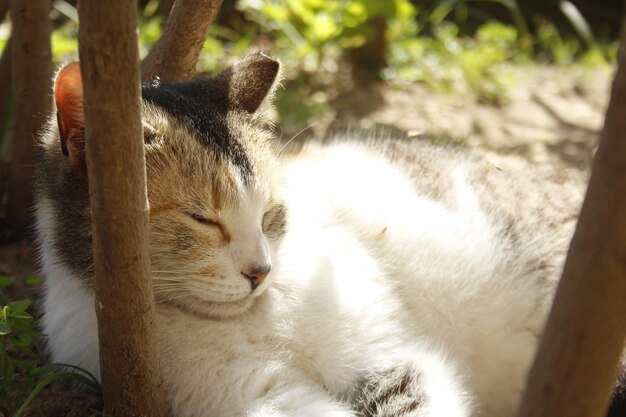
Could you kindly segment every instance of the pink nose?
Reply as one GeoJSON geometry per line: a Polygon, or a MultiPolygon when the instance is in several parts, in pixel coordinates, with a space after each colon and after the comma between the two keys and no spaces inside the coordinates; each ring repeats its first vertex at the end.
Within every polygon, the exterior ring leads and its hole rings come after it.
{"type": "Polygon", "coordinates": [[[271,270],[271,265],[267,264],[265,265],[255,266],[245,269],[242,273],[243,276],[250,281],[252,289],[253,290],[257,288],[269,274],[271,270]]]}

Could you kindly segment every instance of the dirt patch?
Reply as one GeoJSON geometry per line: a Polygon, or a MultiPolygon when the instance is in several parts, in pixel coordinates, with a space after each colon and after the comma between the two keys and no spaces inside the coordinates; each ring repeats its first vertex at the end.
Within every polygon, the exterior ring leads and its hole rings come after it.
{"type": "Polygon", "coordinates": [[[457,138],[465,143],[498,159],[514,162],[521,159],[538,164],[558,164],[585,170],[589,168],[603,123],[612,73],[611,68],[598,68],[534,66],[504,68],[514,81],[506,96],[499,104],[478,101],[469,94],[434,93],[423,85],[397,82],[373,85],[366,89],[357,90],[341,97],[329,122],[315,130],[322,131],[345,125],[368,129],[383,126],[393,131],[398,129],[411,135],[426,132],[457,138]]]}

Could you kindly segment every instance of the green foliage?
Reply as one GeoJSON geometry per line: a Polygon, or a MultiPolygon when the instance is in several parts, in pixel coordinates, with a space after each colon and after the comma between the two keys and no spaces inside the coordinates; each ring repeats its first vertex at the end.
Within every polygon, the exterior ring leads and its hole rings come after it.
{"type": "Polygon", "coordinates": [[[272,30],[279,31],[301,56],[321,50],[324,46],[332,43],[342,48],[352,48],[361,46],[372,33],[367,23],[379,17],[394,21],[403,21],[409,24],[415,16],[415,10],[412,4],[407,0],[401,0],[386,2],[375,0],[328,1],[322,0],[239,0],[237,7],[242,11],[253,21],[257,23],[266,30],[272,30]]]}
{"type": "Polygon", "coordinates": [[[41,335],[36,329],[36,322],[32,315],[27,311],[31,303],[27,299],[8,303],[0,308],[0,386],[7,395],[0,396],[0,410],[6,413],[16,410],[18,405],[25,399],[22,395],[29,392],[34,388],[36,379],[39,377],[41,370],[36,360],[40,357],[34,342],[41,335]]]}
{"type": "Polygon", "coordinates": [[[537,42],[539,47],[538,58],[561,65],[566,65],[579,62],[589,66],[602,66],[616,61],[616,45],[612,44],[600,43],[593,42],[588,39],[584,39],[568,36],[564,36],[556,25],[544,18],[539,17],[536,19],[537,33],[537,42]]]}
{"type": "Polygon", "coordinates": [[[552,22],[540,17],[534,22],[536,29],[531,32],[520,4],[514,0],[439,0],[428,10],[418,10],[414,4],[406,0],[383,2],[372,0],[239,0],[237,6],[272,42],[273,52],[287,62],[299,62],[296,74],[286,73],[291,80],[304,72],[308,76],[321,73],[336,74],[346,51],[363,45],[373,34],[373,21],[380,17],[387,19],[387,66],[382,77],[388,80],[396,78],[422,82],[438,91],[469,93],[477,98],[498,101],[506,98],[507,87],[514,81],[504,64],[529,62],[533,59],[559,64],[580,63],[597,66],[614,62],[615,45],[603,45],[593,41],[583,17],[569,1],[559,1],[564,14],[571,22],[576,31],[563,36],[552,22]],[[472,21],[477,4],[494,4],[509,14],[510,25],[482,13],[483,23],[472,21]],[[477,27],[468,33],[468,26],[477,27]],[[583,41],[575,35],[580,32],[583,41]]]}
{"type": "Polygon", "coordinates": [[[520,53],[518,46],[518,32],[514,27],[495,22],[488,22],[480,27],[474,38],[461,39],[458,35],[459,27],[453,22],[442,22],[437,26],[433,37],[407,38],[390,47],[389,67],[384,74],[386,78],[399,78],[423,82],[438,91],[466,91],[484,99],[497,100],[504,96],[507,86],[513,81],[501,65],[511,60],[514,55],[520,53]]]}
{"type": "MultiPolygon", "coordinates": [[[[69,365],[55,365],[46,363],[38,342],[42,334],[37,331],[38,325],[36,320],[30,312],[31,300],[19,300],[10,302],[6,305],[0,306],[0,393],[0,415],[11,415],[15,417],[21,417],[42,391],[51,384],[63,380],[77,380],[100,394],[101,388],[94,376],[79,368],[69,365]],[[65,370],[70,368],[73,372],[65,370]]],[[[7,277],[0,277],[0,287],[5,288],[12,284],[7,277]]],[[[34,278],[26,280],[36,285],[40,280],[34,278]]]]}
{"type": "MultiPolygon", "coordinates": [[[[498,101],[506,98],[507,87],[514,81],[507,68],[508,63],[526,63],[535,60],[567,66],[574,62],[590,66],[600,66],[615,62],[616,45],[595,40],[585,19],[572,3],[566,0],[555,2],[571,26],[564,28],[541,16],[535,16],[531,26],[523,9],[525,3],[512,0],[442,0],[431,2],[433,6],[420,10],[409,0],[382,1],[376,0],[239,0],[235,7],[244,17],[240,25],[212,25],[198,65],[201,70],[212,72],[224,67],[235,57],[260,46],[288,63],[285,74],[291,85],[303,93],[286,92],[298,95],[285,101],[306,103],[306,109],[296,109],[303,114],[293,116],[294,121],[307,119],[315,111],[325,112],[324,103],[351,86],[345,84],[346,52],[363,45],[375,35],[373,21],[383,18],[386,22],[386,67],[381,74],[385,80],[400,79],[421,82],[438,91],[472,94],[477,98],[498,101]],[[480,7],[491,5],[502,12],[498,15],[488,15],[480,7]],[[310,85],[306,87],[293,81],[304,77],[310,85]],[[505,16],[508,23],[495,19],[505,16]]],[[[141,52],[144,56],[161,35],[164,19],[159,12],[159,0],[149,0],[142,9],[140,15],[140,38],[141,52]]],[[[53,33],[53,53],[58,63],[66,53],[76,52],[76,22],[69,21],[53,33]]],[[[284,106],[286,111],[294,111],[294,106],[284,106]]]]}
{"type": "MultiPolygon", "coordinates": [[[[425,15],[430,25],[435,26],[442,23],[447,18],[452,15],[453,19],[457,24],[466,26],[469,22],[470,10],[470,5],[471,1],[465,0],[439,0],[430,12],[425,15]]],[[[474,0],[473,3],[492,3],[501,5],[507,10],[521,38],[525,40],[529,37],[529,30],[525,19],[523,13],[518,4],[515,0],[474,0]]],[[[495,20],[491,16],[485,20],[495,20]]]]}
{"type": "Polygon", "coordinates": [[[388,31],[387,42],[393,42],[402,34],[416,33],[415,17],[417,9],[407,0],[386,1],[370,0],[327,1],[323,0],[240,0],[237,4],[238,9],[242,11],[248,19],[258,25],[262,31],[273,38],[275,49],[279,52],[288,52],[295,59],[302,62],[302,69],[308,72],[325,65],[325,60],[330,56],[335,57],[338,50],[350,50],[364,45],[374,34],[371,22],[378,18],[384,18],[393,29],[388,31]]]}

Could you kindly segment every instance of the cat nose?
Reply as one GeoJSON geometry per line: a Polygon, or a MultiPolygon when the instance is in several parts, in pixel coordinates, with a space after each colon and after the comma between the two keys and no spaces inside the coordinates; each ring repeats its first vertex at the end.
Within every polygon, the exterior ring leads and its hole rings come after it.
{"type": "Polygon", "coordinates": [[[250,281],[252,289],[253,290],[257,288],[269,274],[271,270],[271,265],[267,264],[266,265],[254,266],[246,270],[242,271],[243,276],[250,281]]]}

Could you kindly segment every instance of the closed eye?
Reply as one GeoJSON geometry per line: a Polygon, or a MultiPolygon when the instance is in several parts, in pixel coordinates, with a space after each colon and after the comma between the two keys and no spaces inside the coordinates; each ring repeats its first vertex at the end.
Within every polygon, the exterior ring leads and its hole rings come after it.
{"type": "Polygon", "coordinates": [[[186,215],[198,223],[204,226],[208,226],[215,229],[215,230],[219,231],[225,242],[230,242],[230,236],[228,232],[225,228],[223,224],[217,220],[212,219],[196,213],[184,211],[186,215]]]}
{"type": "Polygon", "coordinates": [[[221,224],[217,221],[203,216],[195,213],[186,213],[187,215],[196,221],[205,225],[215,226],[221,228],[221,224]]]}

